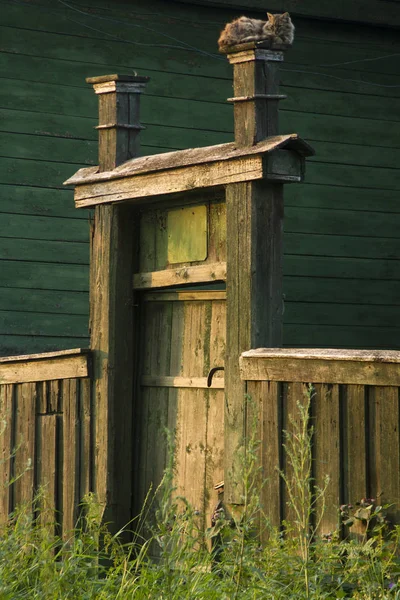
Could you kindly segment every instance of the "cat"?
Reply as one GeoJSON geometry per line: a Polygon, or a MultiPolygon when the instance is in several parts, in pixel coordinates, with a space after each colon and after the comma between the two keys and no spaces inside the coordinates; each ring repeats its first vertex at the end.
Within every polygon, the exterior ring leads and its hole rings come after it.
{"type": "Polygon", "coordinates": [[[293,43],[294,35],[294,26],[291,20],[288,12],[281,14],[273,14],[267,13],[268,20],[264,21],[243,16],[227,24],[221,33],[218,42],[219,50],[223,51],[228,47],[242,43],[265,40],[269,40],[273,45],[278,44],[288,46],[293,43]]]}

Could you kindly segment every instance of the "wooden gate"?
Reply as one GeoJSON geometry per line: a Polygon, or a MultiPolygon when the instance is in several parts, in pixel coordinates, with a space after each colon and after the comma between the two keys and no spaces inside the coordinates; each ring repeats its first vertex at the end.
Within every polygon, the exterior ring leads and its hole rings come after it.
{"type": "Polygon", "coordinates": [[[219,370],[213,377],[211,388],[207,388],[207,378],[212,367],[224,367],[226,330],[226,295],[224,282],[216,282],[225,266],[221,261],[225,259],[225,206],[222,202],[205,204],[168,210],[151,210],[143,213],[141,221],[139,260],[141,272],[134,277],[135,287],[138,292],[135,302],[139,313],[140,331],[138,350],[138,389],[135,417],[136,460],[135,513],[139,509],[150,487],[155,488],[161,481],[168,457],[167,430],[175,433],[175,480],[176,494],[184,496],[200,514],[203,526],[208,526],[217,495],[213,487],[223,479],[224,410],[224,372],[219,370]]]}
{"type": "Polygon", "coordinates": [[[141,301],[144,327],[142,331],[140,381],[140,399],[138,436],[139,448],[139,500],[143,500],[150,486],[157,486],[161,480],[167,461],[166,429],[175,433],[176,493],[187,498],[200,513],[205,527],[210,525],[210,512],[214,507],[216,495],[214,485],[223,479],[224,387],[223,371],[214,374],[211,388],[207,388],[207,377],[211,368],[224,366],[226,318],[225,292],[216,290],[180,291],[174,290],[143,293],[141,301]]]}

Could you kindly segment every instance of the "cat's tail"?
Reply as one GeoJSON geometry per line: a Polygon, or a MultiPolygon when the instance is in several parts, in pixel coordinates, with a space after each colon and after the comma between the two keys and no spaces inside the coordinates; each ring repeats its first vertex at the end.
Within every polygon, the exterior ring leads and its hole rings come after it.
{"type": "Polygon", "coordinates": [[[245,37],[240,40],[240,43],[255,42],[257,41],[270,40],[274,37],[273,36],[265,33],[261,33],[263,34],[256,34],[248,36],[245,37]]]}

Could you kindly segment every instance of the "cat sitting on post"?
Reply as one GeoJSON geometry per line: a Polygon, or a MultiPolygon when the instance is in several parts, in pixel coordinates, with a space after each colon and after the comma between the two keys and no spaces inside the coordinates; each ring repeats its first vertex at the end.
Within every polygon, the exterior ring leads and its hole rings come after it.
{"type": "Polygon", "coordinates": [[[242,43],[260,41],[264,40],[269,41],[271,46],[278,45],[289,46],[293,43],[294,35],[294,26],[291,20],[288,12],[281,14],[273,14],[267,13],[268,20],[264,21],[243,16],[227,24],[221,33],[218,42],[219,50],[223,52],[229,47],[242,43]]]}

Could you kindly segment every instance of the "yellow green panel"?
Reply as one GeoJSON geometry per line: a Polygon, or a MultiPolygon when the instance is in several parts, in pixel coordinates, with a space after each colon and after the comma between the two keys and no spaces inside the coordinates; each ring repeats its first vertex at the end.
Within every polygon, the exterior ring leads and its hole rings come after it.
{"type": "Polygon", "coordinates": [[[176,263],[202,261],[207,258],[207,244],[208,230],[207,205],[201,205],[199,206],[184,207],[169,211],[167,217],[168,245],[167,255],[169,264],[176,263]]]}

